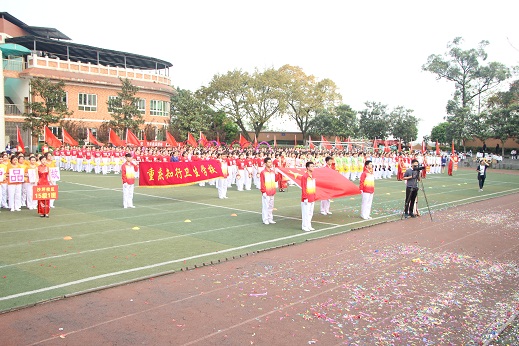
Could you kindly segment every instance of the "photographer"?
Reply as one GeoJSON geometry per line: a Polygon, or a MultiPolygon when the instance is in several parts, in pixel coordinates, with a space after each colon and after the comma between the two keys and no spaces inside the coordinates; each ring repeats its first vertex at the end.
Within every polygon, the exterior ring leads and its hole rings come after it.
{"type": "Polygon", "coordinates": [[[406,197],[404,211],[404,215],[406,219],[409,217],[413,218],[417,216],[413,212],[418,190],[418,182],[420,179],[420,170],[422,170],[426,167],[419,166],[418,160],[414,159],[411,162],[411,167],[407,169],[405,173],[403,178],[406,182],[406,197]]]}

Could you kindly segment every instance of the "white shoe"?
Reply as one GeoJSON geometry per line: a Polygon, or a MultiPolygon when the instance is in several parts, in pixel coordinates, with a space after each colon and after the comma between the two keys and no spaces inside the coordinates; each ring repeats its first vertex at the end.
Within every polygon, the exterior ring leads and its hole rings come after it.
{"type": "Polygon", "coordinates": [[[272,220],[270,220],[269,223],[272,224],[276,224],[276,222],[272,220]]]}
{"type": "Polygon", "coordinates": [[[130,208],[134,208],[136,207],[132,205],[131,207],[130,205],[130,208]]]}
{"type": "Polygon", "coordinates": [[[125,206],[123,208],[125,209],[129,207],[125,206]]]}
{"type": "Polygon", "coordinates": [[[53,205],[51,206],[49,207],[51,208],[55,208],[55,206],[53,205]]]}
{"type": "Polygon", "coordinates": [[[310,232],[310,229],[306,228],[302,228],[302,231],[306,232],[310,232]]]}
{"type": "Polygon", "coordinates": [[[228,197],[226,196],[223,197],[224,199],[228,199],[228,197]]]}
{"type": "Polygon", "coordinates": [[[266,225],[269,225],[271,223],[267,222],[262,222],[266,225]]]}
{"type": "Polygon", "coordinates": [[[308,227],[308,228],[310,231],[314,231],[316,229],[312,227],[308,227]]]}
{"type": "Polygon", "coordinates": [[[328,211],[327,213],[328,215],[332,215],[332,212],[328,211]]]}
{"type": "Polygon", "coordinates": [[[325,212],[321,212],[322,215],[327,215],[327,213],[325,212]]]}
{"type": "Polygon", "coordinates": [[[368,216],[367,219],[374,219],[370,216],[368,216]]]}

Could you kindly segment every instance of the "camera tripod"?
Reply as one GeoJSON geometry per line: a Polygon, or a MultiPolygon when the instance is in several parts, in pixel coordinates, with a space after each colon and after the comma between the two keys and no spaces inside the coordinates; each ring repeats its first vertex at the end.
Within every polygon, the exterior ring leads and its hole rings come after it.
{"type": "MultiPolygon", "coordinates": [[[[430,216],[431,222],[433,222],[432,214],[430,208],[425,191],[424,185],[422,179],[419,179],[418,182],[418,190],[421,190],[424,196],[428,210],[428,212],[430,216]]],[[[401,219],[401,221],[404,217],[406,206],[407,206],[409,202],[409,197],[410,199],[411,195],[410,193],[409,195],[406,199],[404,207],[404,211],[402,212],[401,219]]],[[[418,191],[416,196],[417,198],[418,196],[418,191]]],[[[419,209],[417,208],[416,208],[417,210],[419,209]]]]}

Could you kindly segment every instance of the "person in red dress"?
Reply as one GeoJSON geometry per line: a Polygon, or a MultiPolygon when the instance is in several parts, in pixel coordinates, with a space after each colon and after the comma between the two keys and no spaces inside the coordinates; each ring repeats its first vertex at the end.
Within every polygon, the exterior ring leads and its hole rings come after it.
{"type": "MultiPolygon", "coordinates": [[[[49,174],[49,167],[47,164],[47,160],[45,154],[39,157],[40,163],[38,167],[38,181],[37,186],[51,186],[48,178],[49,174]]],[[[38,214],[40,214],[40,217],[49,217],[50,207],[50,198],[45,200],[38,200],[37,209],[38,214]]]]}

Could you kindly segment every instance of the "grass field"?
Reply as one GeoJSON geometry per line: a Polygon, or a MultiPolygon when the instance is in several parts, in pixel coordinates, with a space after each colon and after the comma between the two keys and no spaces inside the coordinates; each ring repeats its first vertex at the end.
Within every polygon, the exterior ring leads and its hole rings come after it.
{"type": "MultiPolygon", "coordinates": [[[[405,195],[403,183],[395,180],[377,180],[372,215],[374,220],[366,221],[359,218],[360,196],[334,200],[331,207],[333,215],[321,216],[316,202],[313,224],[316,231],[308,233],[301,232],[300,190],[296,187],[289,188],[288,192],[276,194],[275,225],[264,225],[261,221],[261,198],[258,190],[239,192],[234,187],[229,189],[227,201],[218,199],[214,186],[192,186],[172,188],[135,188],[134,201],[137,209],[122,209],[121,177],[116,175],[102,176],[82,173],[62,172],[58,199],[49,219],[40,219],[36,212],[24,209],[20,212],[0,211],[0,312],[86,291],[218,261],[264,249],[300,242],[378,223],[400,219],[405,195]]],[[[484,192],[479,192],[475,170],[459,170],[453,178],[446,175],[430,175],[424,183],[424,189],[434,217],[434,211],[454,206],[519,192],[519,175],[489,170],[484,192]]],[[[423,217],[428,217],[423,193],[419,192],[419,204],[423,217]]]]}

